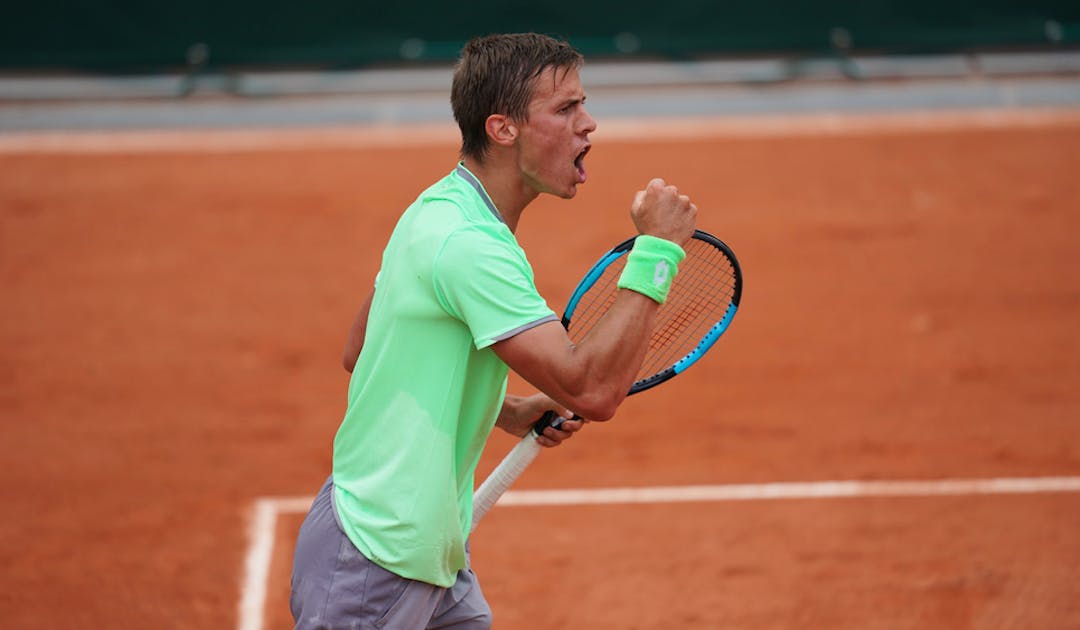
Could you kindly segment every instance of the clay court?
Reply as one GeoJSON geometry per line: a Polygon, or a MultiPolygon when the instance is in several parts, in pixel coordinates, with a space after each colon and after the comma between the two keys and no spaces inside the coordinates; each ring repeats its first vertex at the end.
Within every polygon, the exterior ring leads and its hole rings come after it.
{"type": "MultiPolygon", "coordinates": [[[[654,488],[651,500],[508,505],[495,508],[472,537],[474,562],[500,629],[812,628],[943,629],[1080,628],[1080,181],[1080,115],[1072,111],[1019,110],[998,115],[853,119],[848,124],[735,131],[724,125],[668,136],[658,123],[646,133],[595,134],[587,184],[572,202],[541,198],[524,216],[518,235],[532,261],[540,290],[559,311],[580,275],[602,251],[629,235],[629,198],[652,176],[666,177],[696,198],[702,227],[725,239],[739,255],[747,278],[741,311],[709,357],[669,384],[628,400],[611,423],[592,425],[564,447],[542,453],[517,490],[654,488]],[[687,490],[705,486],[715,493],[689,501],[687,490]]],[[[0,278],[3,288],[0,369],[3,518],[0,522],[0,617],[7,628],[288,628],[288,571],[300,508],[329,472],[331,440],[344,409],[346,376],[339,363],[345,332],[377,269],[381,248],[402,208],[455,163],[455,142],[363,142],[348,147],[295,143],[253,150],[188,146],[4,151],[0,156],[0,278]],[[252,553],[263,553],[262,572],[252,573],[252,553]]],[[[489,471],[515,440],[497,433],[480,467],[489,471]]]]}

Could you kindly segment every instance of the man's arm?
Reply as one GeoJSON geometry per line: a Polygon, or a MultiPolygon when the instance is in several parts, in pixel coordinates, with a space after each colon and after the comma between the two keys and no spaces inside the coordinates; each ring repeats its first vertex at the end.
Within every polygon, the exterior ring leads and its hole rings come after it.
{"type": "Polygon", "coordinates": [[[538,389],[583,417],[599,421],[610,419],[626,395],[643,359],[655,318],[657,304],[647,297],[628,290],[621,290],[613,305],[581,344],[576,346],[559,323],[552,322],[535,327],[496,344],[493,349],[508,366],[538,389]]]}
{"type": "Polygon", "coordinates": [[[345,370],[351,373],[353,371],[364,342],[368,317],[374,293],[374,288],[372,290],[362,304],[356,317],[350,328],[344,349],[343,360],[343,366],[345,370]]]}
{"type": "MultiPolygon", "coordinates": [[[[509,367],[551,398],[589,420],[608,420],[626,396],[644,357],[654,325],[658,304],[644,295],[623,288],[607,312],[580,344],[575,345],[561,325],[551,322],[532,328],[493,345],[494,351],[509,367]]],[[[631,213],[639,232],[683,244],[693,233],[697,208],[672,186],[666,186],[662,180],[654,179],[644,190],[637,193],[631,213]]]]}

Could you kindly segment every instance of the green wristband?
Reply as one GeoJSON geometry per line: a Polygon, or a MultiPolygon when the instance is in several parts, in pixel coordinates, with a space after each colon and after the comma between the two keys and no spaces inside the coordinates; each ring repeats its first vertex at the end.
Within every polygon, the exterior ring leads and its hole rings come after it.
{"type": "Polygon", "coordinates": [[[677,266],[685,257],[685,251],[674,242],[647,235],[639,235],[635,240],[633,248],[627,256],[627,262],[617,284],[618,288],[627,289],[643,294],[660,304],[664,303],[677,272],[677,266]]]}

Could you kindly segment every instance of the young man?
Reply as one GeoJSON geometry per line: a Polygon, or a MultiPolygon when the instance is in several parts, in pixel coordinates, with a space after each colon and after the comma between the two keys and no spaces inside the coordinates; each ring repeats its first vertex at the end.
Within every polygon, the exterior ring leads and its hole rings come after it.
{"type": "MultiPolygon", "coordinates": [[[[291,605],[297,628],[478,629],[490,628],[491,614],[468,563],[466,539],[470,530],[474,472],[483,446],[493,425],[522,437],[547,409],[571,418],[570,409],[591,420],[608,420],[625,396],[643,357],[657,308],[671,282],[652,272],[661,261],[674,269],[684,254],[679,246],[692,235],[696,209],[687,196],[655,179],[632,200],[631,216],[641,236],[631,252],[615,303],[586,340],[575,346],[534,286],[532,269],[513,235],[523,211],[542,192],[569,199],[586,179],[584,161],[596,123],[586,111],[579,72],[583,57],[567,44],[535,33],[481,37],[466,44],[453,79],[451,104],[463,137],[460,165],[426,191],[404,212],[386,247],[375,287],[353,324],[345,349],[344,366],[353,372],[345,417],[334,441],[333,473],[318,495],[300,531],[295,554],[291,605]],[[508,367],[544,393],[526,398],[505,394],[508,367]]],[[[545,430],[540,443],[554,447],[582,427],[578,420],[545,430]]]]}

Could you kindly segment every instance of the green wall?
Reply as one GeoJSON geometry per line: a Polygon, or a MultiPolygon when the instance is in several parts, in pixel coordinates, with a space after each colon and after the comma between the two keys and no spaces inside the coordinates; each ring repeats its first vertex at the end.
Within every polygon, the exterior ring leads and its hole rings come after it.
{"type": "Polygon", "coordinates": [[[645,2],[636,0],[546,3],[506,0],[500,2],[376,3],[363,0],[226,1],[126,2],[120,0],[12,1],[0,10],[0,68],[77,69],[134,72],[185,67],[192,52],[205,53],[210,67],[286,66],[336,68],[451,60],[469,37],[493,32],[540,31],[567,38],[591,58],[636,55],[688,58],[736,54],[822,54],[846,38],[854,52],[906,53],[985,49],[1075,46],[1080,42],[1080,1],[1042,0],[1029,1],[827,0],[808,2],[770,0],[711,2],[680,0],[645,2]]]}

